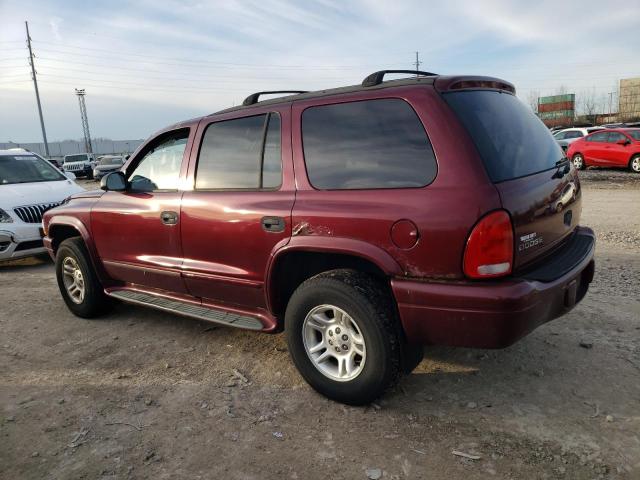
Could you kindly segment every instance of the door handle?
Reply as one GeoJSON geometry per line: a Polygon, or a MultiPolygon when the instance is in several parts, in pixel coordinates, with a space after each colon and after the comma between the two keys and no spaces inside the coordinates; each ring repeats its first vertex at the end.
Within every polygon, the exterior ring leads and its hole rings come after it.
{"type": "Polygon", "coordinates": [[[285,219],[281,217],[273,216],[266,216],[261,218],[261,224],[264,231],[277,233],[285,231],[285,219]]]}
{"type": "Polygon", "coordinates": [[[174,225],[178,223],[178,213],[173,211],[163,211],[160,216],[162,223],[166,225],[174,225]]]}

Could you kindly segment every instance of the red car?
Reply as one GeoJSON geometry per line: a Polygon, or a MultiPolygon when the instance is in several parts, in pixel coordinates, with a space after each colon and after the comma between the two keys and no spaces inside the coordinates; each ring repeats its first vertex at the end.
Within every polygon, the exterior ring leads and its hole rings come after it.
{"type": "Polygon", "coordinates": [[[272,333],[285,330],[292,359],[309,384],[332,399],[352,404],[368,403],[421,361],[424,344],[495,348],[508,346],[540,325],[569,311],[584,297],[593,278],[595,238],[592,230],[580,226],[581,190],[577,173],[542,122],[517,98],[512,84],[492,77],[445,76],[413,71],[381,71],[368,76],[362,84],[259,101],[264,92],[249,95],[243,105],[168,127],[149,138],[120,170],[103,177],[100,191],[84,192],[44,215],[45,244],[54,258],[61,295],[72,313],[82,317],[97,317],[115,299],[233,327],[272,333]],[[411,78],[383,81],[387,73],[411,74],[411,78]]]}
{"type": "Polygon", "coordinates": [[[612,167],[627,168],[633,172],[640,173],[640,129],[630,128],[619,128],[598,131],[576,141],[571,144],[567,151],[567,157],[572,159],[574,165],[578,170],[591,166],[612,167]]]}

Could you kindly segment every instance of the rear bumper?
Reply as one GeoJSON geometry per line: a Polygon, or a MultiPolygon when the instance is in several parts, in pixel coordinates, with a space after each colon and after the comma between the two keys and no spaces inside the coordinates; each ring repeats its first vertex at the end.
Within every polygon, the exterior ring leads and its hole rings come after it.
{"type": "MultiPolygon", "coordinates": [[[[573,264],[563,270],[559,277],[549,281],[534,280],[535,274],[527,275],[523,278],[509,278],[502,281],[480,282],[456,282],[429,283],[412,280],[395,279],[391,282],[404,330],[409,341],[415,343],[484,348],[502,348],[512,344],[539,326],[570,311],[585,296],[594,274],[595,235],[592,230],[580,227],[576,233],[577,238],[588,245],[579,255],[569,258],[570,253],[559,252],[558,256],[566,255],[573,264]]],[[[558,263],[558,257],[549,261],[558,263]]]]}

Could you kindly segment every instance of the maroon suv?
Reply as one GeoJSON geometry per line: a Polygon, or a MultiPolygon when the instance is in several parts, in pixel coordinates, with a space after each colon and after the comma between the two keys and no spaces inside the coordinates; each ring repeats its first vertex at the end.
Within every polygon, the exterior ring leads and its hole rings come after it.
{"type": "Polygon", "coordinates": [[[515,95],[513,84],[492,77],[440,76],[425,72],[383,71],[372,74],[359,85],[315,92],[260,92],[247,97],[243,105],[165,128],[144,143],[121,169],[103,178],[101,189],[76,195],[44,216],[45,244],[56,261],[57,278],[64,301],[75,315],[91,318],[104,312],[112,298],[234,327],[265,332],[286,332],[290,353],[301,374],[315,389],[335,400],[358,405],[376,398],[404,372],[410,372],[422,358],[422,344],[493,348],[506,347],[542,324],[565,313],[583,298],[594,275],[594,233],[580,225],[581,191],[578,176],[547,129],[515,95]],[[414,77],[383,82],[385,73],[412,73],[414,77]],[[296,93],[260,102],[263,93],[296,93]]]}

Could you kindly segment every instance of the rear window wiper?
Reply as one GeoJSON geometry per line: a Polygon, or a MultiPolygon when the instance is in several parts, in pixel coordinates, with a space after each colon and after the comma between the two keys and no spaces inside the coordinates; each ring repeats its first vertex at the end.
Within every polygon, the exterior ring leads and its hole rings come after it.
{"type": "Polygon", "coordinates": [[[554,166],[557,167],[559,167],[569,162],[570,161],[568,157],[563,157],[563,158],[557,161],[554,166]]]}
{"type": "Polygon", "coordinates": [[[570,162],[569,158],[565,157],[562,158],[555,163],[555,166],[557,169],[552,178],[561,178],[565,175],[570,172],[570,162]]]}

